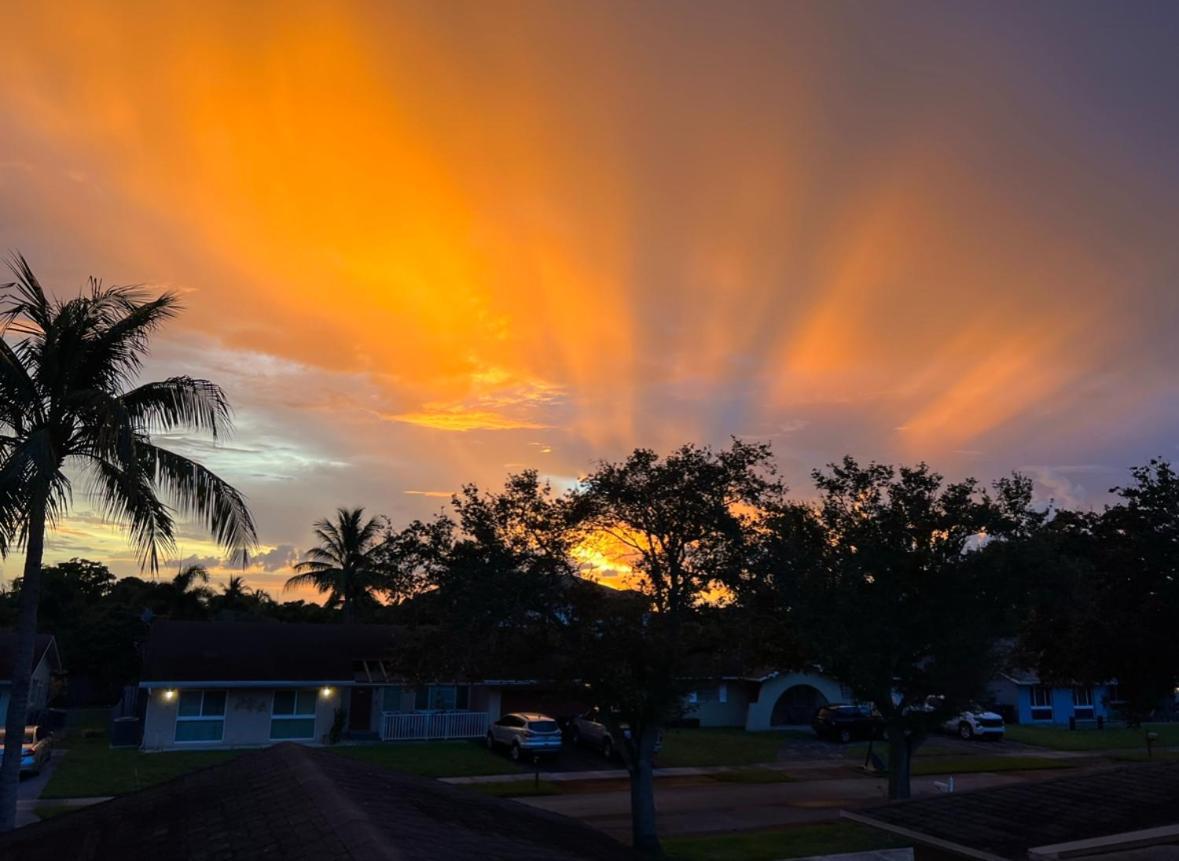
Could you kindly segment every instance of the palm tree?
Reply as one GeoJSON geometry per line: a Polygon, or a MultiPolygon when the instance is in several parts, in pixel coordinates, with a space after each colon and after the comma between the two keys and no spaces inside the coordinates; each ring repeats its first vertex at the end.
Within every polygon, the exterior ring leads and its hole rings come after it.
{"type": "Polygon", "coordinates": [[[214,595],[213,591],[208,587],[210,576],[206,568],[199,565],[191,565],[180,569],[169,585],[171,589],[170,602],[170,615],[174,618],[200,619],[205,617],[207,604],[214,595]]]}
{"type": "Polygon", "coordinates": [[[157,571],[161,555],[175,550],[174,512],[200,520],[223,547],[243,554],[256,543],[255,527],[242,495],[219,477],[191,460],[152,443],[151,432],[202,431],[216,437],[229,428],[229,407],[222,389],[209,381],[180,376],[132,387],[147,352],[150,334],[180,310],[173,293],[150,298],[134,287],[106,287],[93,278],[78,297],[65,301],[48,298],[24,257],[16,256],[8,262],[17,280],[0,287],[0,554],[23,548],[25,554],[3,763],[0,767],[0,831],[14,827],[20,750],[27,706],[45,534],[70,511],[72,484],[66,468],[89,479],[91,495],[106,518],[124,525],[144,567],[157,571]]]}
{"type": "Polygon", "coordinates": [[[293,566],[298,573],[286,581],[284,591],[301,586],[311,585],[321,593],[330,593],[324,606],[341,608],[344,621],[352,621],[357,605],[376,603],[374,593],[381,590],[385,584],[384,567],[380,558],[380,533],[386,522],[380,516],[364,521],[364,508],[350,509],[339,508],[334,522],[325,519],[315,523],[315,533],[320,543],[305,553],[306,559],[293,566]]]}

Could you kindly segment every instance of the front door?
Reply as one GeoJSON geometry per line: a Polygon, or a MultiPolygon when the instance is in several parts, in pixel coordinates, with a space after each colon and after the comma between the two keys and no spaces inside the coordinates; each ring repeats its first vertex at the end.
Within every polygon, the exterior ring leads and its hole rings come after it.
{"type": "Polygon", "coordinates": [[[371,716],[373,696],[373,687],[353,687],[351,693],[351,706],[348,721],[349,730],[361,732],[368,732],[371,727],[371,716]]]}

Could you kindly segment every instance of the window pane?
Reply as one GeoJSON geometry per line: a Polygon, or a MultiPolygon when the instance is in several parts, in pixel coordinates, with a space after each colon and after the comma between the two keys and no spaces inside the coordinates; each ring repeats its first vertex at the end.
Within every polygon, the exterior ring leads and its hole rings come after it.
{"type": "Polygon", "coordinates": [[[175,741],[219,741],[222,737],[223,721],[215,720],[177,720],[175,741]]]}
{"type": "Polygon", "coordinates": [[[314,718],[283,719],[277,718],[271,721],[271,739],[309,739],[314,737],[315,722],[314,718]]]}
{"type": "Polygon", "coordinates": [[[456,702],[456,690],[454,686],[432,686],[430,689],[430,701],[429,708],[436,710],[454,710],[456,702]]]}
{"type": "Polygon", "coordinates": [[[462,686],[457,689],[456,702],[456,708],[461,709],[465,709],[469,708],[469,686],[462,686]]]}
{"type": "Polygon", "coordinates": [[[414,689],[415,699],[414,709],[418,710],[426,710],[429,706],[428,689],[424,686],[419,686],[414,689]]]}
{"type": "Polygon", "coordinates": [[[296,703],[296,713],[302,715],[315,715],[315,709],[317,692],[314,690],[306,690],[297,692],[296,703]]]}
{"type": "Polygon", "coordinates": [[[387,712],[394,711],[400,711],[401,707],[401,687],[384,687],[382,690],[382,710],[387,712]]]}
{"type": "Polygon", "coordinates": [[[179,710],[178,714],[181,716],[199,716],[201,712],[202,692],[198,690],[194,691],[181,691],[179,699],[179,710]]]}
{"type": "Polygon", "coordinates": [[[203,716],[224,716],[226,703],[226,691],[205,691],[202,713],[203,716]]]}
{"type": "Polygon", "coordinates": [[[294,714],[296,696],[294,691],[288,690],[275,691],[273,714],[278,715],[289,715],[294,714]]]}

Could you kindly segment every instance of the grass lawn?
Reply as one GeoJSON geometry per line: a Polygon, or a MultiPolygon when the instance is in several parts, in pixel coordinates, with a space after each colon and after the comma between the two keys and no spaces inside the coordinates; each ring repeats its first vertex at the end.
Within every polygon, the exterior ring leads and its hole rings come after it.
{"type": "Polygon", "coordinates": [[[519,773],[525,769],[513,763],[503,754],[489,751],[482,745],[467,741],[417,742],[387,743],[368,745],[344,745],[332,749],[335,753],[398,771],[428,777],[470,776],[519,773]]]}
{"type": "Polygon", "coordinates": [[[801,738],[812,739],[812,734],[795,732],[766,732],[750,733],[738,728],[703,728],[699,729],[670,729],[665,731],[662,748],[656,759],[659,767],[738,765],[750,765],[775,761],[780,747],[785,740],[801,738]]]}
{"type": "Polygon", "coordinates": [[[159,753],[144,753],[131,749],[111,750],[105,737],[83,739],[75,737],[69,741],[66,754],[58,760],[41,797],[45,799],[119,795],[135,791],[173,778],[197,769],[224,762],[238,755],[240,751],[190,751],[159,753]]]}
{"type": "Polygon", "coordinates": [[[849,822],[838,822],[829,824],[809,825],[773,831],[758,831],[702,837],[681,837],[664,839],[663,845],[669,861],[773,861],[777,859],[903,847],[911,844],[894,835],[849,822]]]}
{"type": "Polygon", "coordinates": [[[496,797],[525,797],[546,796],[560,794],[562,790],[561,785],[554,781],[542,780],[538,784],[531,780],[525,781],[510,781],[464,784],[461,788],[496,797]]]}
{"type": "Polygon", "coordinates": [[[1155,742],[1155,747],[1179,746],[1179,723],[1144,724],[1140,729],[1121,728],[1100,730],[1092,729],[1070,730],[1065,727],[1053,727],[1010,725],[1006,727],[1006,737],[1013,741],[1061,750],[1077,751],[1140,748],[1145,750],[1145,732],[1158,732],[1158,738],[1155,742]]]}

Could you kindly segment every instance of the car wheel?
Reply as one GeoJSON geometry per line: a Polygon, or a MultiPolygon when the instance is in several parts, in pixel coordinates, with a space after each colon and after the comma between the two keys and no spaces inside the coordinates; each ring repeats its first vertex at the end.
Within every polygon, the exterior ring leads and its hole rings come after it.
{"type": "Polygon", "coordinates": [[[489,750],[495,750],[495,740],[493,734],[489,731],[486,736],[486,745],[489,750]]]}
{"type": "Polygon", "coordinates": [[[519,762],[521,758],[521,751],[520,747],[518,743],[514,742],[510,750],[510,756],[513,761],[519,762]]]}
{"type": "Polygon", "coordinates": [[[852,734],[850,729],[845,728],[838,731],[838,736],[840,743],[849,743],[852,739],[852,734]]]}
{"type": "Polygon", "coordinates": [[[609,760],[613,758],[613,742],[608,736],[603,743],[602,748],[602,754],[605,759],[609,760]]]}
{"type": "Polygon", "coordinates": [[[964,721],[959,724],[958,733],[961,739],[969,741],[969,740],[973,739],[974,733],[972,726],[968,723],[964,721]]]}

